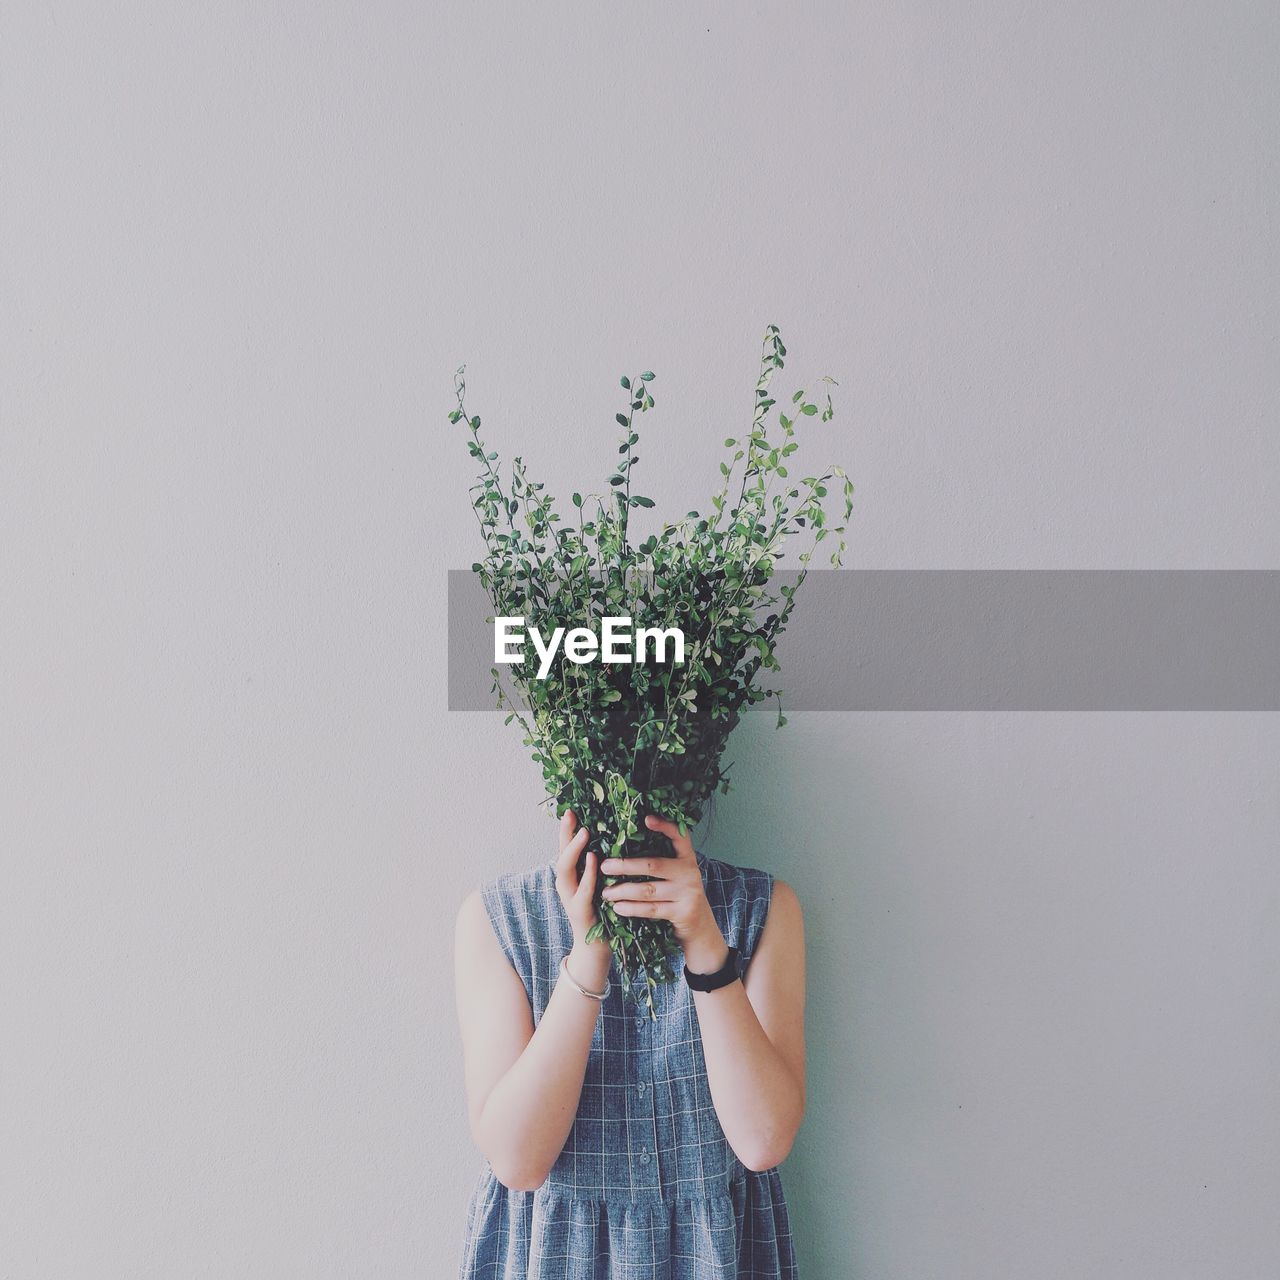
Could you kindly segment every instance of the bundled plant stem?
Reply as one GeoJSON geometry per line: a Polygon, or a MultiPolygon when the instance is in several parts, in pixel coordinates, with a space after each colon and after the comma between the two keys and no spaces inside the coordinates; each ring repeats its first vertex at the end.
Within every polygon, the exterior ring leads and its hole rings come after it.
{"type": "MultiPolygon", "coordinates": [[[[839,466],[794,481],[789,474],[798,421],[820,413],[804,390],[796,390],[785,413],[768,392],[787,355],[776,326],[767,327],[750,429],[726,440],[719,489],[706,516],[695,511],[638,541],[631,537],[630,514],[654,501],[632,491],[638,415],[653,409],[652,372],[621,377],[627,408],[617,414],[618,461],[601,495],[572,493],[569,519],[515,456],[505,483],[480,436],[481,419],[465,410],[465,365],[456,372],[457,407],[448,416],[468,430],[468,450],[481,469],[471,492],[486,549],[485,558],[473,565],[499,617],[523,617],[529,630],[598,629],[604,617],[632,617],[638,626],[681,629],[685,638],[684,663],[569,661],[562,654],[541,680],[531,640],[526,641],[523,665],[509,667],[510,690],[493,667],[493,692],[542,769],[548,797],[558,815],[571,808],[602,857],[663,856],[671,846],[642,823],[651,811],[677,822],[684,833],[697,822],[715,789],[729,790],[722,750],[747,705],[778,696],[778,728],[785,723],[778,692],[760,685],[760,672],[780,669],[774,651],[817,546],[830,536],[836,540],[830,565],[839,566],[854,486],[839,466]],[[799,574],[791,585],[773,581],[788,539],[803,535],[799,574]],[[842,490],[842,522],[830,528],[826,500],[833,487],[842,490]]],[[[625,990],[654,1015],[653,988],[672,979],[679,949],[668,921],[619,916],[598,889],[625,877],[602,877],[597,890],[598,921],[591,934],[607,938],[625,990]]],[[[834,416],[829,392],[820,419],[834,416]]]]}

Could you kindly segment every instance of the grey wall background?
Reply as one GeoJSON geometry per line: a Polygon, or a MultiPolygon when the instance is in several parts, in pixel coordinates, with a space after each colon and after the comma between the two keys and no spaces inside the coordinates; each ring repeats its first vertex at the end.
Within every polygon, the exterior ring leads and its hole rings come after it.
{"type": "MultiPolygon", "coordinates": [[[[1276,212],[1280,21],[1274,4],[648,6],[7,4],[0,19],[3,680],[0,684],[0,1218],[0,1276],[25,1277],[408,1277],[452,1274],[476,1156],[466,1133],[450,981],[454,906],[484,876],[544,858],[554,839],[533,766],[498,717],[445,712],[444,573],[475,558],[463,444],[444,422],[459,361],[494,443],[566,491],[604,475],[620,372],[657,371],[640,470],[663,515],[707,500],[722,437],[745,421],[764,325],[779,323],[790,352],[783,386],[837,377],[837,415],[814,450],[846,462],[858,486],[851,566],[1275,568],[1280,564],[1276,212]]],[[[741,729],[736,780],[703,846],[790,879],[806,907],[810,939],[811,1112],[785,1171],[807,1277],[1265,1277],[1280,1269],[1279,959],[1280,722],[1274,714],[812,714],[741,729]]]]}

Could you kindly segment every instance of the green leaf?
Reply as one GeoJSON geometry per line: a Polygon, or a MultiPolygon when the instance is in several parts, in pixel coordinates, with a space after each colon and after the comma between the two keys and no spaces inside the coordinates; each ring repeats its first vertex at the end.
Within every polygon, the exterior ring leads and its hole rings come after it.
{"type": "Polygon", "coordinates": [[[620,380],[620,383],[623,389],[631,390],[631,383],[629,377],[623,375],[620,380]]]}
{"type": "Polygon", "coordinates": [[[640,377],[646,382],[653,380],[656,375],[650,371],[646,371],[641,373],[640,377]]]}

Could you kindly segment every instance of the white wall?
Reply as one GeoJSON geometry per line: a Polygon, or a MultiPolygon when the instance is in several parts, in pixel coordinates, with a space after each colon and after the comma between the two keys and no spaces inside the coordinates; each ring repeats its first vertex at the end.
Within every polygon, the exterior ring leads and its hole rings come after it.
{"type": "MultiPolygon", "coordinates": [[[[744,423],[765,324],[782,326],[791,387],[835,376],[838,414],[819,450],[847,463],[858,487],[851,567],[1280,568],[1276,209],[1280,15],[1273,4],[644,6],[8,4],[0,15],[0,379],[0,849],[0,1276],[26,1277],[408,1277],[452,1274],[476,1156],[466,1135],[451,990],[451,917],[463,892],[489,874],[544,858],[554,838],[533,764],[499,717],[445,711],[444,572],[476,558],[463,442],[444,420],[459,361],[494,444],[568,491],[605,474],[619,373],[657,371],[639,469],[661,516],[708,500],[722,436],[744,423]]],[[[1280,719],[1274,714],[812,714],[740,730],[736,792],[721,803],[706,849],[789,878],[806,906],[811,943],[812,1106],[785,1173],[806,1277],[1256,1278],[1280,1271],[1279,960],[1280,719]]]]}

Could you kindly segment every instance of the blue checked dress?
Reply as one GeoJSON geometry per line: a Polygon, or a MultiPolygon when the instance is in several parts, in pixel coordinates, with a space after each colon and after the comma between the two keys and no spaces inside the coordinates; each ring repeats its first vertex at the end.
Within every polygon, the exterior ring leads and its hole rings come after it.
{"type": "MultiPolygon", "coordinates": [[[[692,993],[682,978],[654,989],[657,1021],[621,991],[614,967],[612,989],[597,1020],[576,1119],[546,1182],[535,1191],[512,1191],[499,1182],[485,1159],[469,1201],[460,1274],[463,1280],[796,1280],[797,1268],[779,1169],[747,1170],[728,1145],[713,1107],[692,993]]],[[[502,875],[482,886],[482,898],[501,946],[526,987],[537,1024],[559,977],[559,960],[572,949],[572,931],[556,891],[553,863],[502,875]]],[[[771,898],[773,877],[765,871],[733,865],[698,853],[697,858],[714,915],[726,939],[748,962],[760,938],[771,898]]]]}

